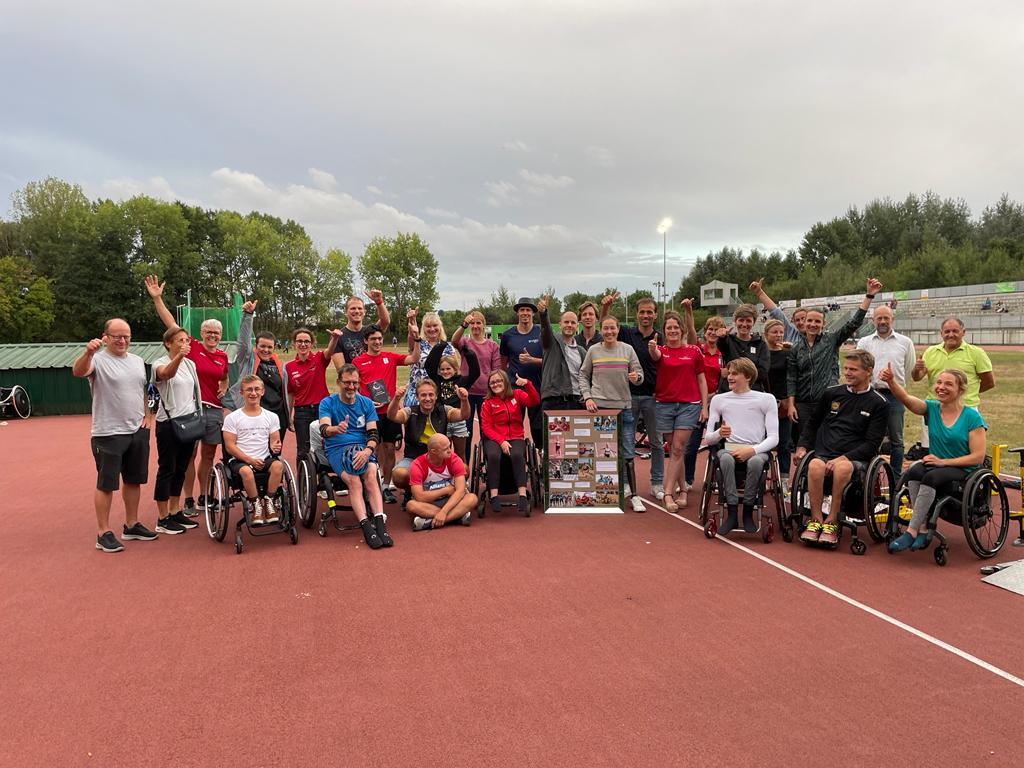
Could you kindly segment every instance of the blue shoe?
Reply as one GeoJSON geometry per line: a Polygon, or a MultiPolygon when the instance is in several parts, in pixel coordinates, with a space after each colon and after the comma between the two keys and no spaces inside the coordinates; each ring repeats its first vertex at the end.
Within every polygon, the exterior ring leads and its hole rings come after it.
{"type": "Polygon", "coordinates": [[[916,539],[908,533],[904,533],[889,543],[888,548],[889,552],[900,552],[910,549],[916,541],[916,539]]]}
{"type": "Polygon", "coordinates": [[[930,533],[920,532],[914,540],[910,548],[915,551],[924,549],[928,547],[932,538],[930,533]]]}

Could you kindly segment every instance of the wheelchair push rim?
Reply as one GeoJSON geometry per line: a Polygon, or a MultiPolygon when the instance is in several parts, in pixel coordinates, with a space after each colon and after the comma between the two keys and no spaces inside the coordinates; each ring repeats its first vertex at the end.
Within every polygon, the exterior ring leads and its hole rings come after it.
{"type": "Polygon", "coordinates": [[[1005,488],[997,476],[988,469],[978,471],[970,477],[964,489],[962,518],[964,534],[970,548],[978,557],[984,559],[991,558],[999,552],[1006,539],[1009,528],[1009,505],[1005,488]]]}
{"type": "Polygon", "coordinates": [[[219,542],[225,538],[228,526],[228,513],[229,491],[223,467],[218,464],[211,469],[206,489],[204,515],[209,536],[219,542]]]}

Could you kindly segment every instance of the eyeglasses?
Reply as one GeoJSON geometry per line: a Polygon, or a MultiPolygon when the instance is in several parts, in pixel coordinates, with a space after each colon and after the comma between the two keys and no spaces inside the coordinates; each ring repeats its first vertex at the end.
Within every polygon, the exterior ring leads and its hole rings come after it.
{"type": "Polygon", "coordinates": [[[345,387],[359,387],[359,381],[342,381],[341,384],[345,387]]]}
{"type": "Polygon", "coordinates": [[[311,341],[307,340],[302,340],[300,339],[295,341],[296,346],[297,345],[311,345],[312,343],[311,341]]]}
{"type": "Polygon", "coordinates": [[[107,337],[116,341],[130,341],[131,337],[130,335],[119,335],[105,334],[107,337]]]}

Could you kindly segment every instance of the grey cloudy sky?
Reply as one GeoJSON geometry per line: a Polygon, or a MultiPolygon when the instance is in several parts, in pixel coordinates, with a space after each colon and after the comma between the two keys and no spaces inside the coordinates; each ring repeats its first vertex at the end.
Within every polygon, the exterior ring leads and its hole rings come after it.
{"type": "Polygon", "coordinates": [[[809,225],[872,199],[928,190],[965,199],[976,212],[1004,192],[1024,200],[1021,78],[1024,49],[1024,6],[1015,0],[988,2],[745,2],[572,0],[271,3],[180,0],[173,4],[4,0],[0,14],[0,68],[6,75],[0,122],[0,200],[33,179],[53,175],[80,183],[91,196],[125,197],[138,193],[245,211],[256,209],[299,220],[322,248],[338,246],[357,256],[373,235],[419,231],[439,260],[441,306],[470,305],[503,282],[516,294],[536,292],[549,284],[566,291],[649,287],[662,276],[662,241],[654,229],[664,215],[676,221],[668,236],[669,284],[675,287],[695,258],[724,245],[793,248],[809,225]]]}

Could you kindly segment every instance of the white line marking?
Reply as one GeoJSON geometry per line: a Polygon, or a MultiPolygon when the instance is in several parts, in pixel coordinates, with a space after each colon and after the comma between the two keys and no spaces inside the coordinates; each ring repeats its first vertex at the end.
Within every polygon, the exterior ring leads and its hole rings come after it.
{"type": "MultiPolygon", "coordinates": [[[[717,539],[819,590],[925,641],[1020,687],[1024,688],[1024,680],[971,654],[833,589],[819,582],[738,543],[719,535],[717,539]]],[[[703,532],[702,526],[645,498],[643,500],[646,505],[659,509],[668,515],[689,525],[703,532]]]]}

